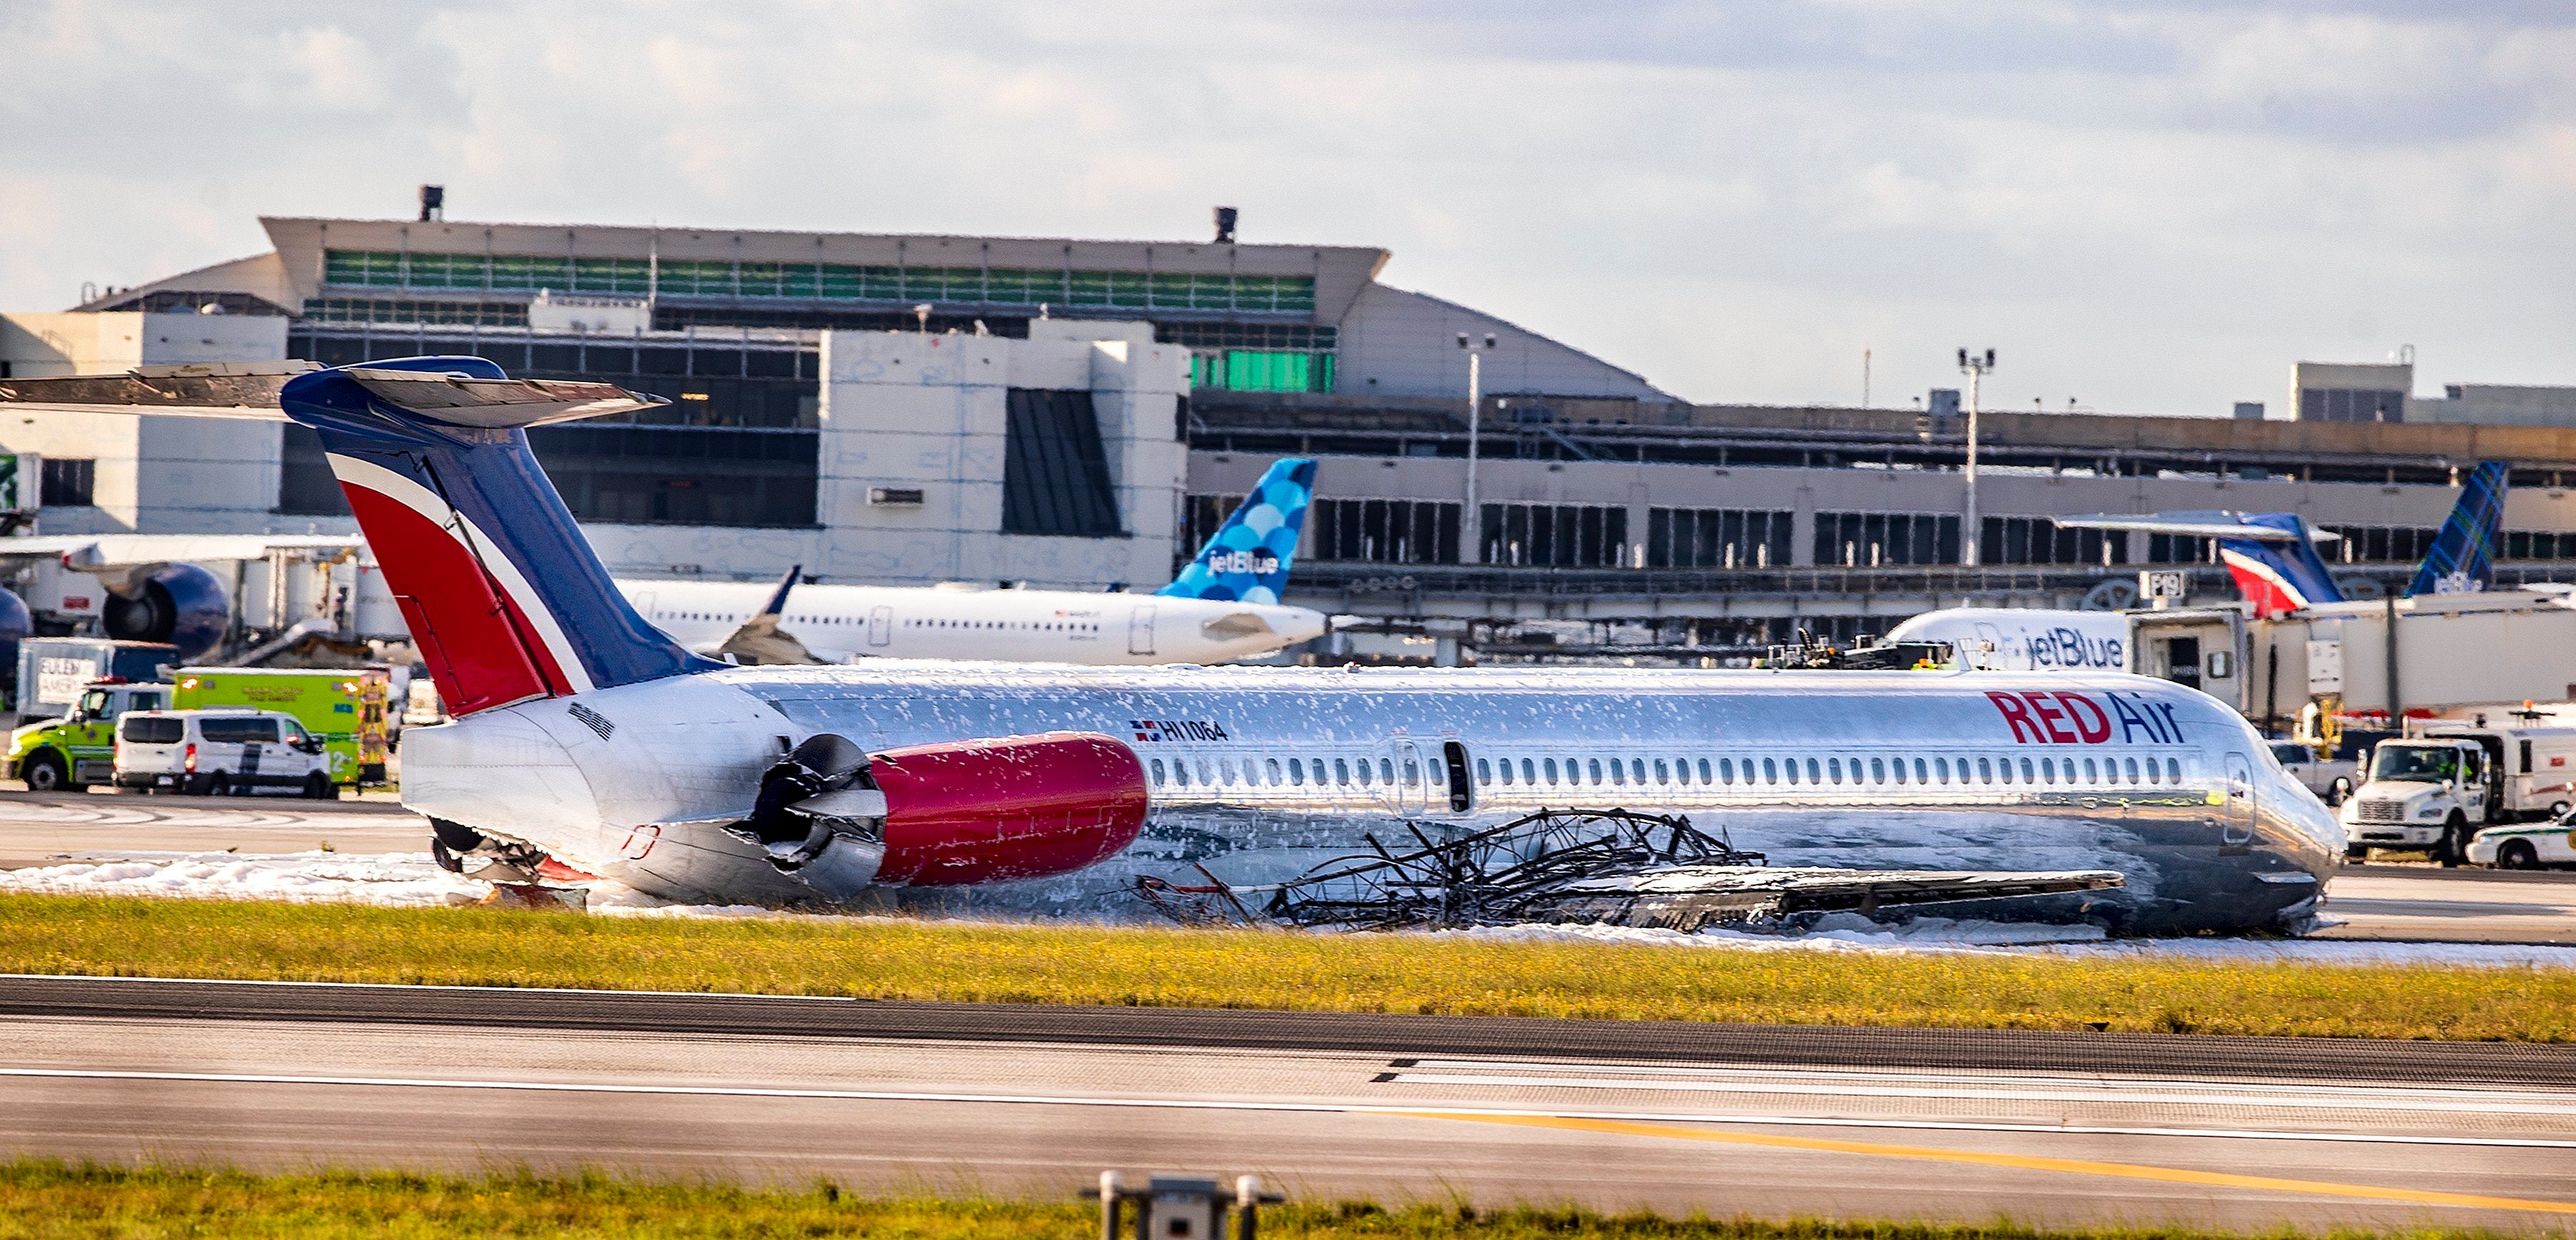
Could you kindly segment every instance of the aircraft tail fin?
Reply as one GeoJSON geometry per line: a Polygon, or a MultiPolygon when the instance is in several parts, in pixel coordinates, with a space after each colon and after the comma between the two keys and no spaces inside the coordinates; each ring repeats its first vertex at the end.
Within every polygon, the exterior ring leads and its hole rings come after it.
{"type": "Polygon", "coordinates": [[[2345,601],[2317,550],[2304,520],[2291,512],[2242,515],[2243,524],[2292,534],[2292,538],[2220,538],[2219,553],[2256,618],[2266,618],[2318,604],[2345,601]]]}
{"type": "Polygon", "coordinates": [[[2504,504],[2509,485],[2509,467],[2505,461],[2485,461],[2475,467],[2406,591],[2407,596],[2480,592],[2493,586],[2504,504]]]}
{"type": "Polygon", "coordinates": [[[1171,583],[1155,593],[1159,595],[1263,603],[1278,603],[1284,589],[1312,494],[1316,463],[1313,459],[1291,457],[1276,461],[1223,525],[1199,551],[1193,562],[1171,583]]]}
{"type": "Polygon", "coordinates": [[[296,375],[279,390],[279,403],[289,418],[318,431],[323,448],[449,711],[460,716],[536,697],[562,696],[724,666],[688,652],[640,616],[621,594],[530,450],[524,428],[530,424],[647,408],[660,401],[603,385],[511,380],[491,362],[471,356],[390,360],[296,375]]]}

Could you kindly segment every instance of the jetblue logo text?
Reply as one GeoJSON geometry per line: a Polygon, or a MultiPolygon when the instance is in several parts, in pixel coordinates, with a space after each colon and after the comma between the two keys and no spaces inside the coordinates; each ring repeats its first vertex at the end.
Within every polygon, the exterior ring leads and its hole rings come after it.
{"type": "Polygon", "coordinates": [[[2116,727],[2120,742],[2178,743],[2184,738],[2173,704],[2150,702],[2140,696],[2133,702],[2114,692],[2095,695],[2067,691],[2010,693],[1990,691],[1984,695],[1998,709],[2017,743],[2068,744],[2099,744],[2110,740],[2116,727]]]}
{"type": "Polygon", "coordinates": [[[1140,743],[1172,741],[1222,741],[1232,739],[1219,724],[1211,721],[1189,720],[1130,720],[1135,740],[1140,743]]]}
{"type": "Polygon", "coordinates": [[[2125,667],[2123,643],[2119,638],[2087,639],[2074,628],[2059,627],[2038,635],[2025,638],[2029,659],[2034,668],[2057,667],[2091,667],[2117,670],[2125,667]]]}
{"type": "Polygon", "coordinates": [[[1248,550],[1219,550],[1209,553],[1203,563],[1213,573],[1235,573],[1265,575],[1278,571],[1279,557],[1267,548],[1255,548],[1248,550]]]}

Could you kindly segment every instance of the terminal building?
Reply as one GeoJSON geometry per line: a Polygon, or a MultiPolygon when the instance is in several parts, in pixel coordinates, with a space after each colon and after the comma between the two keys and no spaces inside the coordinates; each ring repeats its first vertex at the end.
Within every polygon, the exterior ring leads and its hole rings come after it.
{"type": "MultiPolygon", "coordinates": [[[[531,440],[611,569],[625,576],[772,577],[796,564],[824,581],[1158,587],[1275,455],[1323,458],[1291,600],[1355,618],[1314,657],[1728,659],[1802,628],[1843,638],[1940,604],[2120,605],[2144,564],[2188,566],[2206,594],[2231,590],[2203,543],[2056,530],[2051,515],[2208,509],[2299,512],[2346,537],[2327,551],[2357,593],[2401,584],[2474,461],[2514,462],[2505,579],[2576,579],[2576,406],[2554,389],[2455,388],[2440,401],[2414,398],[2412,367],[2294,366],[2286,418],[1982,413],[1977,518],[1968,525],[1963,418],[1937,395],[1921,410],[1690,405],[1629,370],[1488,313],[1380,282],[1389,252],[1366,247],[769,232],[285,218],[264,220],[272,251],[102,295],[65,312],[0,315],[0,376],[69,373],[175,362],[304,358],[331,364],[434,353],[482,355],[521,375],[608,380],[672,402],[627,420],[538,428],[531,440]],[[1472,483],[1466,393],[1470,351],[1482,372],[1472,483]]],[[[44,456],[44,531],[345,531],[348,513],[310,435],[289,427],[43,415],[0,430],[0,448],[44,456]]]]}

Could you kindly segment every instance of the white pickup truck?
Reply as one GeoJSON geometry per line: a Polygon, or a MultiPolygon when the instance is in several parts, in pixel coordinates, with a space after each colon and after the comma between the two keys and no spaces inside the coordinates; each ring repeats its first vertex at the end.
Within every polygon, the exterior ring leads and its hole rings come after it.
{"type": "Polygon", "coordinates": [[[2271,741],[2269,745],[2273,757],[2283,770],[2305,786],[2329,807],[2339,806],[2350,794],[2358,783],[2359,763],[2351,760],[2319,758],[2316,751],[2305,744],[2293,741],[2271,741]]]}

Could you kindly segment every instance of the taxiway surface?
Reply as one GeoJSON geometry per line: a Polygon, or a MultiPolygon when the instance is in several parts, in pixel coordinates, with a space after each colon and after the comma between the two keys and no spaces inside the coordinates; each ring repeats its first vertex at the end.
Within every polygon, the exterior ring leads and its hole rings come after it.
{"type": "Polygon", "coordinates": [[[0,1149],[71,1157],[217,1160],[257,1167],[592,1167],[793,1181],[824,1174],[850,1185],[1069,1193],[1106,1167],[1263,1173],[1300,1198],[1467,1199],[1706,1211],[2044,1222],[2175,1221],[2235,1227],[2436,1224],[2561,1231],[2576,1211],[2576,1051],[2554,1048],[1856,1030],[888,1004],[842,1001],[2,978],[0,995],[0,1149]]]}

